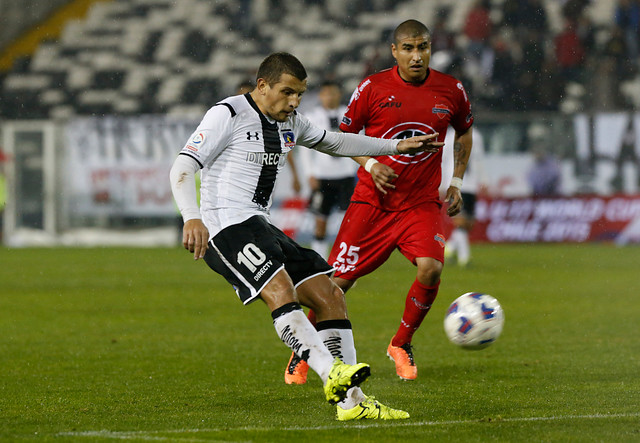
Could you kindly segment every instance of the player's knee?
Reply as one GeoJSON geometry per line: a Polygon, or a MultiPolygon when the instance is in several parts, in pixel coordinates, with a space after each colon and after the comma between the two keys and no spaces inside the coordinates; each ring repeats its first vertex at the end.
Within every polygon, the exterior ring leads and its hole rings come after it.
{"type": "Polygon", "coordinates": [[[332,284],[330,289],[326,292],[322,298],[318,300],[318,307],[319,311],[323,312],[330,313],[331,316],[335,316],[337,314],[341,314],[346,312],[346,305],[345,300],[344,293],[336,284],[332,284]]]}
{"type": "Polygon", "coordinates": [[[419,263],[418,268],[418,272],[417,279],[423,284],[427,286],[433,286],[437,284],[440,279],[443,267],[442,263],[434,259],[430,259],[419,263]]]}

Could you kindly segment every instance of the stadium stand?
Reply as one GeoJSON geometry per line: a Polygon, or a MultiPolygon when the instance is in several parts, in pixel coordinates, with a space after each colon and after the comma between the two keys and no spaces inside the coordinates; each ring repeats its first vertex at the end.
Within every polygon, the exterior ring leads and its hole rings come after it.
{"type": "MultiPolygon", "coordinates": [[[[444,30],[453,34],[453,46],[434,57],[445,69],[456,69],[475,98],[478,107],[493,110],[581,110],[590,105],[589,91],[593,75],[602,73],[595,64],[611,34],[613,10],[610,1],[567,0],[562,8],[557,0],[494,0],[485,2],[494,30],[474,62],[468,52],[469,40],[464,34],[465,19],[477,2],[448,0],[352,1],[255,0],[251,1],[223,0],[116,0],[94,3],[85,19],[68,21],[59,40],[42,42],[30,58],[18,60],[3,77],[0,93],[0,116],[6,119],[39,118],[66,118],[76,115],[183,113],[200,114],[219,98],[232,93],[239,79],[253,76],[255,68],[265,55],[274,50],[286,50],[297,55],[309,70],[311,87],[329,74],[351,91],[365,74],[390,65],[389,50],[390,33],[400,19],[415,17],[436,30],[436,19],[445,21],[444,30]],[[579,78],[562,79],[553,60],[555,39],[564,29],[570,13],[579,27],[579,43],[585,45],[586,59],[579,67],[579,78]],[[524,4],[543,7],[545,21],[534,35],[523,30],[530,24],[508,12],[524,4]],[[529,66],[530,54],[540,54],[540,65],[529,66]]],[[[620,100],[611,107],[629,107],[639,103],[636,66],[632,63],[625,76],[620,100]]]]}

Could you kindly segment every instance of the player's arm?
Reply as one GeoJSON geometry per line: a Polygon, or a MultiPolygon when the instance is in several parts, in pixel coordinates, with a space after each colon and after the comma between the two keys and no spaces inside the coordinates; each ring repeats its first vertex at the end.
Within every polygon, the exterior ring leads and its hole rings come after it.
{"type": "Polygon", "coordinates": [[[459,213],[462,208],[462,199],[460,190],[469,159],[472,147],[472,129],[470,127],[465,131],[455,131],[453,152],[454,160],[454,168],[453,177],[446,194],[445,201],[450,204],[447,210],[448,216],[453,216],[459,213]]]}
{"type": "Polygon", "coordinates": [[[194,259],[203,258],[207,248],[209,234],[207,229],[201,219],[200,211],[198,207],[197,199],[195,175],[199,168],[198,162],[193,158],[186,155],[178,155],[170,171],[170,180],[172,192],[177,205],[183,217],[184,222],[183,233],[183,246],[194,254],[194,259]]]}
{"type": "Polygon", "coordinates": [[[292,174],[292,188],[296,194],[300,193],[301,189],[301,184],[299,178],[298,170],[296,162],[293,151],[289,151],[287,155],[287,161],[290,167],[292,174]]]}

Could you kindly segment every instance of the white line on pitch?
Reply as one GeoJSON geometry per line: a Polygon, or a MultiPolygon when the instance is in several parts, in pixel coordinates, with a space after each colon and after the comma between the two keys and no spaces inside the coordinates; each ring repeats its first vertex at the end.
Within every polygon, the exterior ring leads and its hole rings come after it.
{"type": "MultiPolygon", "coordinates": [[[[503,423],[545,421],[580,420],[640,417],[640,413],[622,413],[620,414],[602,414],[574,415],[539,417],[522,417],[487,419],[434,421],[422,421],[418,422],[406,421],[381,422],[339,423],[332,425],[319,426],[274,428],[260,427],[245,427],[217,429],[213,428],[205,429],[183,429],[148,431],[111,431],[107,430],[93,431],[64,432],[56,434],[56,436],[66,436],[96,438],[134,439],[160,441],[176,440],[176,436],[168,437],[163,437],[156,434],[178,434],[183,433],[188,434],[245,431],[267,432],[272,431],[311,431],[332,430],[348,428],[414,427],[427,426],[441,426],[490,423],[503,423]]],[[[189,442],[209,441],[191,437],[185,436],[178,438],[182,441],[189,442]]]]}

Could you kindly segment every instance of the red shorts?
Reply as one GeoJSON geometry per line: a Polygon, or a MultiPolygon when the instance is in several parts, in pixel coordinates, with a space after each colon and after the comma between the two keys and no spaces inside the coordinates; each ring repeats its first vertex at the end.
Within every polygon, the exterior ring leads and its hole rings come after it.
{"type": "Polygon", "coordinates": [[[328,260],[329,264],[336,269],[334,276],[353,281],[372,272],[385,262],[396,247],[413,264],[418,257],[430,257],[444,263],[445,237],[440,203],[434,201],[403,211],[394,212],[381,210],[371,205],[362,203],[351,203],[345,214],[337,237],[328,260]]]}

